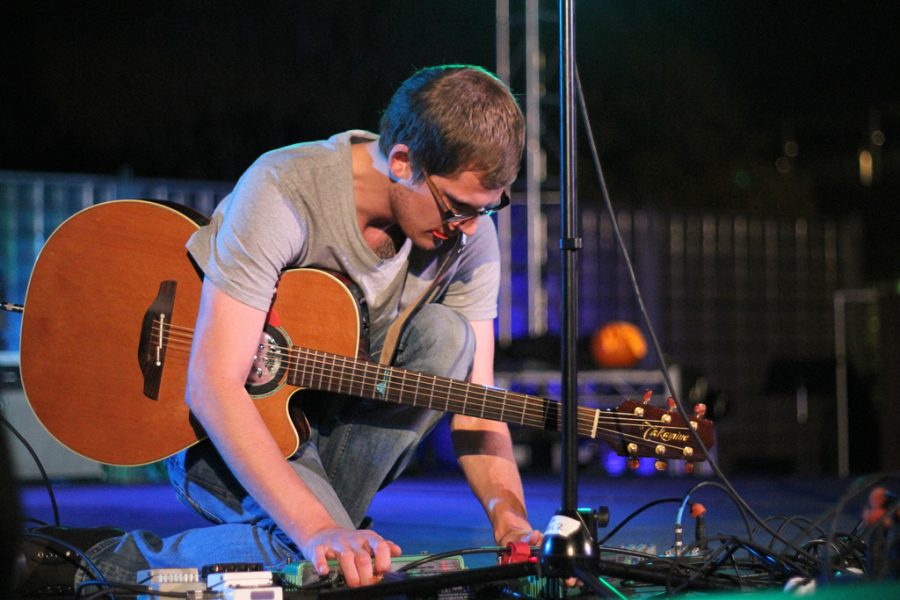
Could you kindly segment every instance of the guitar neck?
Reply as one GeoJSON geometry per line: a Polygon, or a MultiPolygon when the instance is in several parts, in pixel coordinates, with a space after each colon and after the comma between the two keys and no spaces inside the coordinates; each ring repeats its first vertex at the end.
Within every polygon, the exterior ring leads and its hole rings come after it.
{"type": "MultiPolygon", "coordinates": [[[[559,431],[561,426],[560,403],[548,399],[411,371],[338,355],[294,347],[291,372],[288,381],[295,386],[375,399],[383,401],[544,429],[550,431],[559,431]]],[[[597,415],[602,411],[578,407],[578,434],[587,437],[597,437],[597,415]]]]}

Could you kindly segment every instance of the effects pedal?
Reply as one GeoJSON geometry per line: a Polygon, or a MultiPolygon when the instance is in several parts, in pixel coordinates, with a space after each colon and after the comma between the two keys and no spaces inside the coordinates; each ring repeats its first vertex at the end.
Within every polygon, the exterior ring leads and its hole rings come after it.
{"type": "Polygon", "coordinates": [[[224,600],[282,600],[283,592],[280,585],[276,585],[272,572],[266,571],[255,571],[251,572],[222,572],[209,574],[207,578],[207,586],[209,591],[221,593],[224,600]]]}
{"type": "MultiPolygon", "coordinates": [[[[312,562],[308,561],[286,565],[279,573],[285,582],[299,588],[307,587],[314,584],[320,584],[324,579],[318,575],[312,562]]],[[[462,555],[457,555],[424,563],[406,572],[409,577],[417,577],[434,575],[465,570],[466,567],[462,555]]],[[[391,558],[391,573],[395,573],[405,566],[428,557],[427,553],[420,555],[407,555],[391,558]]],[[[344,585],[338,561],[328,561],[330,572],[327,578],[331,580],[334,586],[344,585]]],[[[446,598],[442,594],[441,598],[446,598]]]]}
{"type": "Polygon", "coordinates": [[[201,593],[207,589],[206,584],[201,581],[199,571],[195,568],[158,568],[139,571],[136,577],[137,584],[149,587],[153,591],[138,595],[138,600],[157,600],[163,597],[167,597],[171,593],[183,593],[187,597],[189,592],[197,592],[201,593]],[[152,592],[159,592],[167,596],[161,596],[152,592]]]}

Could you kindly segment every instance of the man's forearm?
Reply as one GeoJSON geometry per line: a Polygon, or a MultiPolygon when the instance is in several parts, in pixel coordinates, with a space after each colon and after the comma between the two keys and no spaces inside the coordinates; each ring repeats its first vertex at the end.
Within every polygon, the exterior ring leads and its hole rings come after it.
{"type": "Polygon", "coordinates": [[[500,544],[527,538],[534,540],[533,531],[528,521],[521,478],[512,454],[512,444],[508,429],[505,424],[474,419],[464,419],[457,417],[454,421],[455,425],[453,435],[457,450],[459,463],[473,492],[483,507],[492,525],[495,539],[500,544]]]}

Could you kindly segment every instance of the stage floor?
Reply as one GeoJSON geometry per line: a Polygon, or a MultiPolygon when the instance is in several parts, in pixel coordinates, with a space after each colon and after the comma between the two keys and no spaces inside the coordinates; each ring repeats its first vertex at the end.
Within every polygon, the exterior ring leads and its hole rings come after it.
{"type": "MultiPolygon", "coordinates": [[[[369,512],[375,530],[399,544],[406,555],[493,544],[491,530],[482,510],[460,475],[448,473],[440,475],[404,477],[378,494],[369,512]]],[[[163,536],[207,524],[202,518],[180,503],[167,484],[113,485],[92,483],[82,484],[58,482],[54,484],[62,525],[73,527],[115,526],[126,530],[147,529],[163,536]]],[[[762,518],[800,516],[815,519],[827,513],[850,486],[853,480],[754,477],[734,479],[736,489],[762,518]]],[[[582,506],[607,506],[610,511],[610,529],[641,505],[662,498],[680,498],[703,479],[662,475],[647,478],[632,476],[615,478],[593,475],[580,478],[578,503],[582,506]]],[[[621,529],[607,544],[622,547],[635,547],[661,553],[671,547],[678,503],[667,503],[652,508],[621,529]]],[[[730,497],[720,489],[710,485],[695,492],[690,499],[701,502],[708,510],[706,520],[709,535],[732,534],[747,538],[747,529],[730,497]]],[[[534,527],[543,530],[561,502],[561,485],[553,476],[524,476],[530,518],[534,527]]],[[[21,489],[24,516],[45,521],[53,521],[48,495],[42,486],[30,483],[21,489]]],[[[863,498],[850,505],[841,524],[852,527],[860,514],[863,498]]],[[[685,514],[685,541],[693,541],[694,525],[685,514]]],[[[466,563],[480,567],[493,560],[472,558],[466,563]]],[[[770,540],[756,533],[765,545],[770,540]]],[[[792,537],[798,530],[788,530],[792,537]]]]}

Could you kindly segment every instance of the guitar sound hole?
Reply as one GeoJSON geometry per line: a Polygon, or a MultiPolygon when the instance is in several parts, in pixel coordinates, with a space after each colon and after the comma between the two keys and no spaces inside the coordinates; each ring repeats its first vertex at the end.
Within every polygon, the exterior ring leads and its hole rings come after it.
{"type": "Polygon", "coordinates": [[[257,396],[269,393],[279,387],[286,369],[289,352],[289,348],[284,337],[281,332],[267,325],[261,335],[245,385],[249,393],[257,396]]]}

